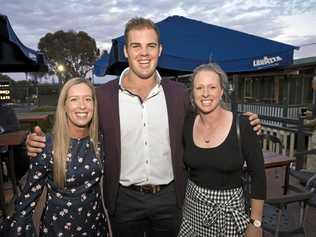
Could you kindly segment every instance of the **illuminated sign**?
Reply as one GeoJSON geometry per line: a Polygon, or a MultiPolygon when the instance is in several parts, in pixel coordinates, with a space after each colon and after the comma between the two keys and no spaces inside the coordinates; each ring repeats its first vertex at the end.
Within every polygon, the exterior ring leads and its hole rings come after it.
{"type": "Polygon", "coordinates": [[[0,103],[7,103],[11,101],[10,84],[10,82],[8,81],[0,81],[0,103]]]}

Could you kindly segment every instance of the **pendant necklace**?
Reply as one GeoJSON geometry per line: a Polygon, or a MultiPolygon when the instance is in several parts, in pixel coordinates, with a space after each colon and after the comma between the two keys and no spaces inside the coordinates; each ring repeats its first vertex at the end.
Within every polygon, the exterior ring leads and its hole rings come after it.
{"type": "MultiPolygon", "coordinates": [[[[201,136],[205,144],[206,142],[207,144],[210,143],[210,138],[208,138],[202,135],[203,136],[201,136]]],[[[201,120],[199,117],[199,122],[203,128],[204,126],[205,128],[206,129],[201,129],[204,131],[209,129],[203,125],[201,120]]]]}

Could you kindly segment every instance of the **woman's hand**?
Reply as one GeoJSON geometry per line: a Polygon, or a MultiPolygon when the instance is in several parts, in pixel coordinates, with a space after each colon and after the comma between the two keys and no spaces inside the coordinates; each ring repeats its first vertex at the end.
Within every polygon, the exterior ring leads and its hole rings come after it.
{"type": "Polygon", "coordinates": [[[255,227],[253,224],[249,223],[246,229],[245,233],[245,237],[262,237],[263,235],[263,233],[262,228],[255,227]]]}

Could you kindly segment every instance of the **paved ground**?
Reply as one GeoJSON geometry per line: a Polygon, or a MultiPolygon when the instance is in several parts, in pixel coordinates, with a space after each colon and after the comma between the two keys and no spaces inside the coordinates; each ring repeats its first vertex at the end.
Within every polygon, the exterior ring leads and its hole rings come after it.
{"type": "MultiPolygon", "coordinates": [[[[272,169],[268,169],[267,172],[267,190],[268,198],[271,197],[277,197],[282,195],[282,187],[284,175],[284,170],[281,168],[276,168],[272,169]]],[[[309,208],[306,219],[305,224],[306,236],[309,237],[315,237],[316,235],[316,226],[315,222],[316,218],[316,209],[314,208],[309,208]]],[[[290,213],[292,217],[296,220],[297,220],[297,216],[299,215],[298,206],[294,205],[289,208],[290,213]]],[[[7,201],[12,198],[12,193],[10,189],[6,189],[6,197],[7,201]]],[[[290,183],[294,183],[297,184],[297,182],[294,182],[292,178],[290,183]]],[[[266,233],[265,236],[267,237],[272,236],[266,233]]],[[[38,221],[38,217],[35,217],[38,221]]],[[[0,210],[0,214],[1,216],[1,212],[0,210]]]]}

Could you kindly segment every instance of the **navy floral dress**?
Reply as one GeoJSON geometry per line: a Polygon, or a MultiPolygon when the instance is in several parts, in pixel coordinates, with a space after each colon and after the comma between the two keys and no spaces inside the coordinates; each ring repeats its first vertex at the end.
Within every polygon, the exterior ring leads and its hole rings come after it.
{"type": "Polygon", "coordinates": [[[51,136],[47,136],[46,148],[36,159],[32,159],[28,176],[27,181],[21,195],[17,199],[15,205],[15,213],[13,217],[7,218],[5,222],[0,228],[0,232],[4,233],[8,236],[36,236],[32,220],[32,216],[37,201],[43,190],[44,186],[47,186],[47,194],[46,201],[41,221],[40,236],[107,236],[107,225],[105,212],[103,208],[100,186],[100,180],[103,173],[103,162],[96,158],[93,145],[89,138],[77,139],[71,139],[70,146],[70,152],[67,156],[67,167],[65,187],[62,191],[53,183],[53,175],[52,142],[51,136]]]}

